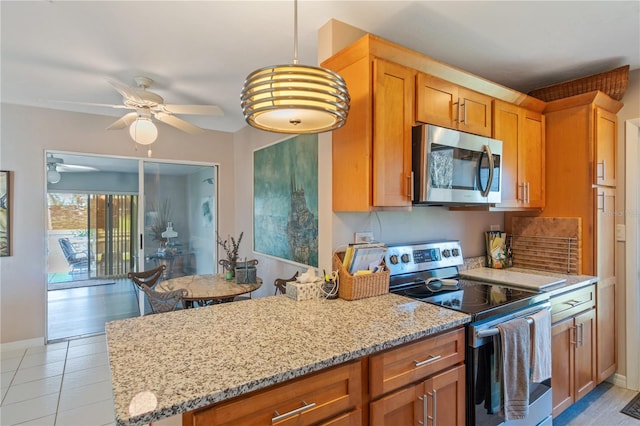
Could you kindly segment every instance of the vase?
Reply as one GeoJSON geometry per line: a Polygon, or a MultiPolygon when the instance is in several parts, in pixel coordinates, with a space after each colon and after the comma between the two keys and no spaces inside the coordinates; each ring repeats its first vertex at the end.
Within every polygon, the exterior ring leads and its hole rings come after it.
{"type": "Polygon", "coordinates": [[[226,259],[220,259],[218,263],[222,266],[225,272],[225,274],[230,274],[232,279],[235,275],[235,273],[236,261],[234,261],[226,259]]]}

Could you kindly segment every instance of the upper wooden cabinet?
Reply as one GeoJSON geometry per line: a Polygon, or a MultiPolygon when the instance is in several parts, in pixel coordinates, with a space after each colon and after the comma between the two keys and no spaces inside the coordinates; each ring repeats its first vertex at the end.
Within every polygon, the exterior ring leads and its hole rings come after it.
{"type": "Polygon", "coordinates": [[[413,107],[415,70],[367,55],[351,63],[342,66],[329,60],[322,65],[340,73],[346,81],[352,101],[347,123],[341,128],[333,132],[332,152],[333,164],[333,211],[369,211],[378,207],[406,207],[412,204],[411,128],[413,123],[413,107]]]}
{"type": "Polygon", "coordinates": [[[543,209],[545,204],[545,120],[542,114],[530,111],[515,105],[501,101],[495,99],[493,113],[493,138],[503,141],[502,166],[502,201],[496,209],[508,210],[543,209]]]}
{"type": "Polygon", "coordinates": [[[459,130],[489,137],[492,135],[492,98],[430,75],[418,72],[416,86],[416,121],[459,130]]]}
{"type": "Polygon", "coordinates": [[[594,111],[595,117],[595,129],[596,157],[594,174],[595,178],[594,185],[616,186],[616,144],[617,118],[616,114],[596,106],[594,111]]]}

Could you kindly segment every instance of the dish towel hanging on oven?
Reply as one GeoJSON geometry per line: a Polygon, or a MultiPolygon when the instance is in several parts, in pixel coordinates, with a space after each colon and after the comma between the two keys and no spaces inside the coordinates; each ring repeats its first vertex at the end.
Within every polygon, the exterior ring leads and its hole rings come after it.
{"type": "Polygon", "coordinates": [[[539,383],[547,379],[551,378],[552,361],[551,356],[551,317],[549,309],[544,309],[530,316],[533,321],[533,333],[531,337],[531,344],[532,348],[531,359],[531,382],[535,383],[539,383]]]}
{"type": "Polygon", "coordinates": [[[525,419],[528,415],[529,401],[530,346],[529,322],[524,318],[517,318],[497,325],[500,335],[502,353],[501,359],[503,386],[504,416],[505,420],[525,419]]]}

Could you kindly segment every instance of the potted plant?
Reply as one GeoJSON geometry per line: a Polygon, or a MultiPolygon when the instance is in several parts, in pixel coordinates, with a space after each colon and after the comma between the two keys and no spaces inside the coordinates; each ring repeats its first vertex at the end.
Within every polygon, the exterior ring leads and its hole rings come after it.
{"type": "Polygon", "coordinates": [[[228,238],[223,241],[218,233],[217,236],[217,243],[225,250],[227,257],[226,259],[220,259],[218,263],[225,268],[228,278],[232,278],[235,273],[235,269],[238,259],[238,251],[243,235],[242,231],[236,241],[233,236],[228,236],[228,238]]]}

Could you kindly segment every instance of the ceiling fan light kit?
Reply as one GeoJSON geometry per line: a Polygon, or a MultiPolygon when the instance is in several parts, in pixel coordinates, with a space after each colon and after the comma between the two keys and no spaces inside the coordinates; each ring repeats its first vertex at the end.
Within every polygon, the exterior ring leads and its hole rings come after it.
{"type": "Polygon", "coordinates": [[[157,139],[158,133],[157,128],[150,118],[146,117],[140,116],[130,125],[129,130],[130,135],[133,140],[137,143],[143,145],[148,145],[153,143],[157,139]]]}
{"type": "Polygon", "coordinates": [[[246,122],[253,127],[271,132],[303,134],[308,133],[319,133],[334,130],[345,124],[350,105],[350,99],[345,81],[339,74],[323,68],[298,64],[297,51],[297,0],[294,0],[294,62],[290,65],[277,65],[259,69],[250,74],[245,80],[241,94],[241,105],[246,122]]]}

